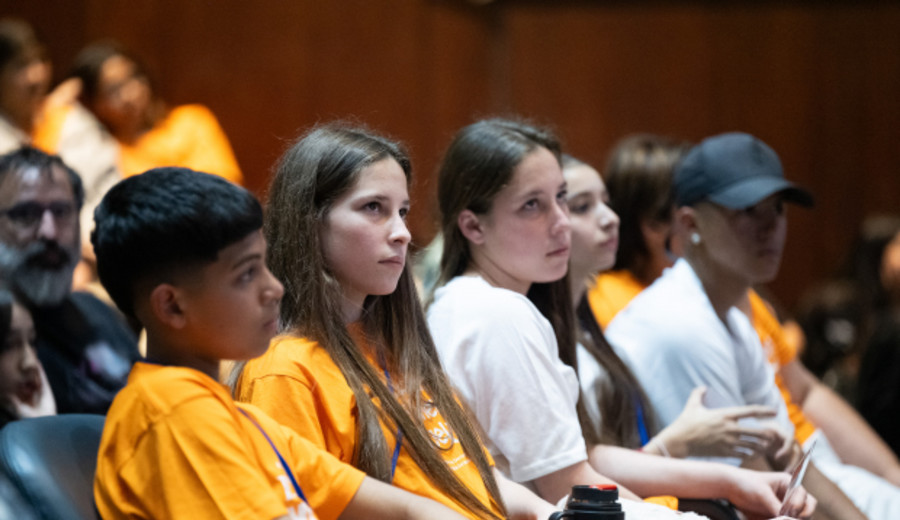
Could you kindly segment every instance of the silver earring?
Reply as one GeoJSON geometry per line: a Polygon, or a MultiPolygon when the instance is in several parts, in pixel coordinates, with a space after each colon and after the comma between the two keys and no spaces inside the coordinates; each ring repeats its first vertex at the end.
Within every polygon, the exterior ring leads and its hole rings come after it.
{"type": "Polygon", "coordinates": [[[692,232],[690,236],[690,242],[694,245],[696,246],[700,244],[701,240],[700,234],[696,232],[692,232]]]}

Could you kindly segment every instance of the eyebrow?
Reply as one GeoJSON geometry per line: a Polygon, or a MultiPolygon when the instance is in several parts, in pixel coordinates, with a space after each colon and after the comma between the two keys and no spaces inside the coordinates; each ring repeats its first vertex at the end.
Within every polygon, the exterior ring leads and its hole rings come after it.
{"type": "MultiPolygon", "coordinates": [[[[540,195],[544,193],[542,189],[535,189],[519,196],[522,198],[529,198],[540,195]]],[[[557,192],[564,189],[567,189],[567,182],[563,181],[557,188],[557,192]]]]}
{"type": "MultiPolygon", "coordinates": [[[[371,194],[362,193],[355,198],[358,199],[374,199],[378,201],[390,201],[390,197],[379,193],[371,194]]],[[[410,198],[402,200],[401,205],[410,205],[410,198]]]]}
{"type": "Polygon", "coordinates": [[[250,263],[257,260],[262,260],[262,253],[250,253],[238,259],[232,266],[231,269],[234,270],[239,268],[245,264],[250,263]]]}
{"type": "Polygon", "coordinates": [[[569,193],[567,200],[571,201],[584,198],[588,198],[592,195],[589,189],[582,191],[573,193],[569,193]]]}

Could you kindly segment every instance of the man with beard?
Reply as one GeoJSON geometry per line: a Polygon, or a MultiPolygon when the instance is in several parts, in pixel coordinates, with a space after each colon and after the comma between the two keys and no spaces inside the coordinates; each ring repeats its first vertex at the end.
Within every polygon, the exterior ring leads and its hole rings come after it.
{"type": "Polygon", "coordinates": [[[111,308],[92,295],[71,291],[72,274],[80,258],[80,236],[79,213],[85,196],[79,176],[59,158],[30,147],[24,147],[0,157],[0,274],[30,310],[34,321],[38,356],[44,367],[60,413],[105,413],[118,390],[125,384],[132,364],[139,356],[134,335],[111,308]]]}

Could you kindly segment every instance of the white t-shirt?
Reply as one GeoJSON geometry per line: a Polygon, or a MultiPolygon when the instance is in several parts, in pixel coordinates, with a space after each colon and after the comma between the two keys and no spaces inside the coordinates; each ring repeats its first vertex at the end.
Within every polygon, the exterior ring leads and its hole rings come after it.
{"type": "Polygon", "coordinates": [[[525,296],[510,290],[493,287],[479,276],[458,276],[436,291],[434,303],[428,308],[428,320],[443,366],[459,395],[474,413],[486,437],[486,443],[499,469],[514,481],[525,483],[588,459],[576,411],[580,385],[574,370],[559,359],[556,339],[551,325],[525,296]]]}
{"type": "Polygon", "coordinates": [[[602,413],[600,407],[600,400],[595,398],[602,389],[602,382],[607,376],[605,368],[601,366],[597,359],[580,343],[578,343],[576,352],[578,365],[578,373],[581,391],[585,397],[584,402],[585,409],[592,424],[598,432],[602,430],[602,413]]]}
{"type": "MultiPolygon", "coordinates": [[[[649,287],[636,297],[614,318],[605,331],[606,338],[640,381],[657,414],[662,428],[677,419],[694,387],[704,385],[708,387],[704,404],[711,408],[752,404],[767,405],[777,410],[776,423],[787,434],[793,435],[793,426],[788,417],[784,402],[775,384],[771,368],[767,362],[757,334],[747,317],[735,307],[727,313],[727,328],[716,314],[697,276],[687,261],[680,259],[649,287]]],[[[738,463],[738,458],[723,460],[723,462],[738,463]]]]}

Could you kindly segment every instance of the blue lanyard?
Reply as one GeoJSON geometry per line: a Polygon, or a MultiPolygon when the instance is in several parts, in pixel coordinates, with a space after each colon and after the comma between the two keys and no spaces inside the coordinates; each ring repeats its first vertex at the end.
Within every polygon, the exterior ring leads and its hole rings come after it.
{"type": "MultiPolygon", "coordinates": [[[[392,458],[391,475],[391,481],[392,483],[399,457],[402,441],[402,432],[398,426],[396,434],[395,433],[396,442],[392,458]]],[[[379,353],[379,361],[384,373],[389,391],[393,394],[394,391],[390,375],[387,369],[383,354],[379,353]]]]}
{"type": "Polygon", "coordinates": [[[645,445],[649,442],[649,438],[645,421],[643,408],[640,400],[637,395],[633,395],[633,399],[636,410],[636,415],[638,430],[640,438],[641,446],[645,445]]]}
{"type": "Polygon", "coordinates": [[[252,422],[260,431],[269,443],[277,456],[281,464],[292,484],[296,493],[302,501],[308,504],[308,502],[295,477],[293,472],[279,451],[269,437],[265,431],[254,418],[249,415],[245,410],[238,408],[238,410],[252,422]]]}

